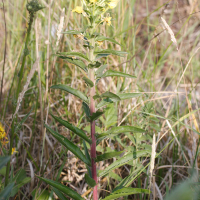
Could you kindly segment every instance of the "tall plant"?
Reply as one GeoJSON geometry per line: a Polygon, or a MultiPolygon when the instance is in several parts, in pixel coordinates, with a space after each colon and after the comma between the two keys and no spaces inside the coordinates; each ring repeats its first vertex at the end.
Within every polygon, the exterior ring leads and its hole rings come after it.
{"type": "MultiPolygon", "coordinates": [[[[102,134],[98,134],[95,132],[96,120],[105,113],[105,107],[118,101],[136,97],[139,94],[131,93],[125,93],[115,94],[109,91],[102,94],[96,94],[96,87],[100,79],[113,76],[128,78],[135,78],[135,76],[114,70],[109,70],[105,71],[106,65],[102,65],[101,60],[102,57],[106,57],[110,55],[123,56],[127,52],[118,51],[111,49],[103,49],[101,44],[105,41],[120,45],[116,40],[107,37],[97,32],[101,26],[111,26],[112,17],[106,12],[117,7],[118,0],[82,0],[82,6],[77,6],[72,12],[78,14],[82,14],[83,18],[87,20],[88,26],[83,28],[82,30],[71,30],[63,33],[68,34],[72,34],[74,37],[83,41],[84,47],[88,53],[84,54],[80,52],[62,52],[55,54],[60,58],[68,62],[73,64],[83,70],[85,76],[83,79],[87,85],[89,92],[89,96],[76,89],[70,87],[66,85],[55,85],[50,88],[55,89],[59,89],[72,94],[81,99],[86,118],[90,123],[91,137],[88,137],[83,130],[60,118],[53,115],[52,116],[55,120],[69,129],[83,140],[84,154],[79,147],[66,138],[55,131],[47,125],[45,125],[48,131],[63,145],[82,161],[86,164],[88,172],[85,176],[85,180],[91,188],[93,186],[93,199],[98,200],[98,179],[106,175],[113,170],[143,156],[147,156],[149,152],[147,151],[139,151],[135,152],[132,150],[124,152],[124,151],[116,152],[118,151],[108,152],[96,157],[96,147],[104,140],[122,133],[130,132],[135,133],[144,133],[144,130],[133,126],[126,126],[114,127],[102,134]],[[117,156],[118,160],[117,160],[104,170],[98,173],[97,170],[97,164],[101,161],[112,158],[117,156]],[[87,148],[86,141],[90,146],[90,154],[87,148]],[[123,157],[119,156],[124,153],[123,157]]],[[[119,184],[105,200],[118,198],[119,197],[142,192],[149,193],[149,190],[139,189],[127,187],[132,179],[132,176],[126,178],[121,182],[119,184]]],[[[64,195],[65,194],[70,197],[78,200],[83,199],[80,195],[71,189],[57,182],[45,178],[39,177],[42,180],[51,185],[55,193],[62,199],[66,199],[64,195]]]]}

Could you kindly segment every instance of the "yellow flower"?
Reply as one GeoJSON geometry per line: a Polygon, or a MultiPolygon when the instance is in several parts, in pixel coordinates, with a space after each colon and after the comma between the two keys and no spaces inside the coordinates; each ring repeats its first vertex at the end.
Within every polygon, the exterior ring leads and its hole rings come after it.
{"type": "Polygon", "coordinates": [[[97,0],[90,0],[90,3],[94,3],[98,1],[97,0]]]}
{"type": "Polygon", "coordinates": [[[14,154],[12,153],[17,153],[19,151],[16,151],[16,148],[12,148],[11,156],[12,155],[14,154]]]}
{"type": "Polygon", "coordinates": [[[6,139],[6,134],[2,124],[1,123],[0,121],[0,140],[4,139],[5,137],[6,139]]]}
{"type": "Polygon", "coordinates": [[[71,11],[74,12],[81,14],[82,12],[83,14],[83,8],[81,6],[77,6],[76,8],[71,11]]]}
{"type": "Polygon", "coordinates": [[[108,6],[110,9],[114,9],[117,5],[119,0],[111,0],[109,4],[108,2],[108,6]]]}
{"type": "Polygon", "coordinates": [[[111,25],[111,21],[112,17],[105,17],[104,19],[104,23],[105,21],[107,25],[110,26],[111,25]]]}
{"type": "Polygon", "coordinates": [[[9,143],[9,141],[4,140],[2,141],[1,142],[2,146],[6,146],[7,143],[9,143]]]}
{"type": "Polygon", "coordinates": [[[96,41],[96,42],[100,47],[103,43],[103,41],[96,41]]]}

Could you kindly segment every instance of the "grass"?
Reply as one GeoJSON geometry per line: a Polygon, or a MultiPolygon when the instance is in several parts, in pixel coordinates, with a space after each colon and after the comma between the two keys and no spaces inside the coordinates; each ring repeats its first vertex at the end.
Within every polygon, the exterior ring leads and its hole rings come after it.
{"type": "MultiPolygon", "coordinates": [[[[99,146],[98,154],[114,148],[122,149],[133,148],[138,150],[151,148],[152,136],[156,133],[157,151],[160,155],[156,158],[153,185],[156,191],[153,195],[156,199],[160,199],[179,182],[190,176],[189,168],[199,168],[199,122],[200,118],[199,107],[199,76],[199,46],[200,32],[199,28],[200,4],[175,1],[168,1],[168,5],[163,1],[139,1],[131,0],[127,1],[121,0],[117,8],[110,13],[114,20],[112,22],[113,28],[105,28],[100,31],[117,40],[122,46],[104,43],[105,48],[109,46],[114,49],[128,52],[128,56],[124,58],[112,56],[104,60],[109,69],[116,69],[132,75],[136,75],[137,79],[111,78],[104,78],[98,85],[97,95],[105,92],[104,88],[115,93],[122,91],[139,93],[137,98],[117,103],[98,121],[101,128],[97,131],[102,132],[108,130],[111,125],[128,125],[137,126],[146,130],[149,135],[142,135],[122,134],[112,140],[107,140],[99,146]],[[166,20],[175,34],[179,48],[178,52],[174,46],[167,31],[163,31],[160,19],[160,14],[166,20]],[[113,124],[108,124],[109,118],[113,118],[113,124]],[[174,139],[173,131],[178,138],[174,139]]],[[[80,4],[78,0],[69,0],[65,2],[60,0],[53,1],[49,8],[45,1],[40,1],[46,8],[37,13],[37,23],[33,25],[28,46],[29,54],[26,59],[21,85],[19,83],[18,74],[21,66],[26,30],[29,21],[26,9],[26,0],[11,1],[5,0],[6,32],[7,40],[5,36],[5,21],[1,14],[0,66],[3,70],[4,60],[4,48],[6,40],[6,56],[0,110],[1,121],[8,135],[11,129],[12,115],[17,104],[17,86],[22,91],[29,73],[36,60],[40,57],[38,68],[30,82],[29,87],[23,98],[16,122],[17,125],[30,112],[26,120],[15,132],[14,144],[18,152],[12,157],[16,158],[12,163],[14,175],[21,168],[25,169],[27,177],[31,177],[31,182],[20,189],[13,199],[30,199],[33,192],[39,193],[43,190],[47,192],[52,191],[37,179],[35,175],[42,175],[48,178],[66,181],[69,186],[88,199],[92,198],[91,193],[83,181],[84,167],[81,163],[54,140],[48,133],[43,125],[45,122],[75,143],[84,146],[81,142],[73,133],[68,130],[59,127],[49,114],[51,112],[69,121],[88,132],[88,125],[83,119],[83,111],[81,111],[81,102],[71,95],[49,89],[51,85],[60,84],[67,84],[84,92],[86,88],[82,80],[83,72],[53,55],[58,51],[66,51],[75,50],[84,52],[80,42],[73,37],[62,36],[58,47],[56,47],[57,36],[56,32],[60,19],[62,8],[66,7],[64,30],[77,29],[84,23],[80,16],[71,13],[72,8],[80,4]],[[35,29],[37,25],[37,38],[35,29]]],[[[127,174],[132,174],[130,185],[136,187],[148,188],[149,184],[149,159],[138,160],[116,170],[109,175],[110,179],[102,178],[100,196],[105,197],[127,174]]],[[[150,197],[143,195],[127,196],[127,199],[147,199],[150,197]]],[[[101,163],[99,168],[103,170],[110,164],[109,160],[101,163]]]]}

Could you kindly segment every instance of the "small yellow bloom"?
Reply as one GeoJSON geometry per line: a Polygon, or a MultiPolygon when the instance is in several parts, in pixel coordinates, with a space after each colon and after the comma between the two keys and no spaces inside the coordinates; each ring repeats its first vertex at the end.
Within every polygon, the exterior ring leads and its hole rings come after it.
{"type": "Polygon", "coordinates": [[[4,141],[1,141],[2,146],[6,146],[7,142],[8,143],[10,142],[6,140],[2,140],[4,141]]]}
{"type": "Polygon", "coordinates": [[[104,19],[104,23],[105,21],[107,25],[110,26],[111,25],[111,21],[112,17],[105,17],[104,19]]]}
{"type": "Polygon", "coordinates": [[[14,155],[12,154],[19,152],[15,150],[17,149],[16,148],[12,148],[12,152],[11,155],[14,155]]]}
{"type": "Polygon", "coordinates": [[[76,8],[71,11],[74,12],[81,14],[82,12],[83,14],[83,8],[81,6],[77,6],[76,8]]]}
{"type": "Polygon", "coordinates": [[[108,2],[108,6],[110,9],[114,9],[117,5],[119,0],[111,0],[109,4],[108,2]]]}
{"type": "Polygon", "coordinates": [[[103,41],[96,41],[96,42],[100,47],[103,43],[103,41]]]}

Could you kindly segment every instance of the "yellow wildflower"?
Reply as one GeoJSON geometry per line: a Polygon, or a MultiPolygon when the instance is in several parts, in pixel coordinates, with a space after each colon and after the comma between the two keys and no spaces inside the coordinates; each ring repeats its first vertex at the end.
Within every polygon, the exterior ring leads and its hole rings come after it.
{"type": "Polygon", "coordinates": [[[109,4],[108,2],[108,6],[110,9],[114,9],[117,5],[119,0],[111,0],[109,4]]]}
{"type": "Polygon", "coordinates": [[[103,43],[103,41],[96,41],[96,42],[100,47],[103,43]]]}
{"type": "Polygon", "coordinates": [[[17,149],[16,148],[12,148],[11,156],[12,155],[14,155],[12,154],[19,152],[15,150],[17,149]]]}
{"type": "Polygon", "coordinates": [[[5,140],[1,141],[2,146],[6,146],[7,142],[8,143],[10,142],[8,140],[5,140]]]}
{"type": "Polygon", "coordinates": [[[111,21],[112,17],[105,17],[104,19],[104,23],[105,21],[107,25],[110,26],[111,25],[111,21]]]}
{"type": "Polygon", "coordinates": [[[82,12],[83,14],[83,8],[81,6],[77,6],[76,8],[71,11],[74,12],[81,14],[82,12]]]}

